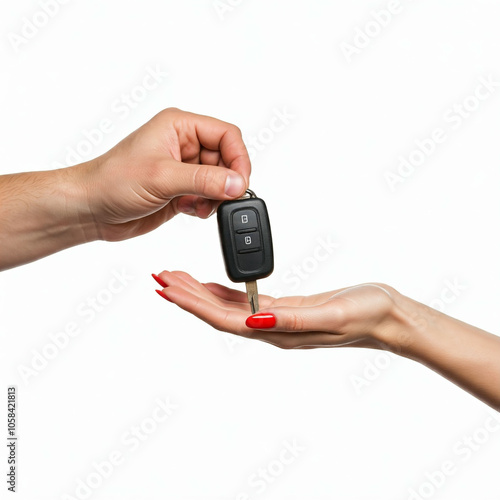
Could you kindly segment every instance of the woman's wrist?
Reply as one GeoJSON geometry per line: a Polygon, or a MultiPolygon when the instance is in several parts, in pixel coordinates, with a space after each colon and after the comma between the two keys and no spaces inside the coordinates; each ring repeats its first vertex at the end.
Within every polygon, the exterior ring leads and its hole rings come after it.
{"type": "Polygon", "coordinates": [[[381,322],[375,336],[379,342],[379,347],[416,361],[433,370],[496,409],[500,412],[500,367],[498,361],[500,350],[500,337],[462,322],[432,308],[401,295],[395,294],[392,308],[385,321],[381,322]]]}
{"type": "Polygon", "coordinates": [[[374,337],[383,349],[393,352],[399,355],[415,359],[418,355],[418,349],[419,341],[436,323],[439,312],[427,306],[405,296],[393,289],[390,289],[392,304],[384,319],[376,327],[374,333],[374,337]]]}

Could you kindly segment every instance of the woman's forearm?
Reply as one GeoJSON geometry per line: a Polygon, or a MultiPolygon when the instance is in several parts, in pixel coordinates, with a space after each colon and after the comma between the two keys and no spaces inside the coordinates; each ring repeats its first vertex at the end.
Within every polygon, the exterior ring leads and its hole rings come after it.
{"type": "Polygon", "coordinates": [[[50,171],[32,172],[0,176],[0,271],[33,261],[66,248],[95,239],[95,231],[78,178],[79,174],[77,167],[50,171]]]}
{"type": "Polygon", "coordinates": [[[390,325],[385,327],[385,334],[389,348],[400,355],[422,363],[472,394],[497,410],[500,410],[500,337],[462,322],[406,297],[401,296],[396,301],[396,305],[390,325]]]}

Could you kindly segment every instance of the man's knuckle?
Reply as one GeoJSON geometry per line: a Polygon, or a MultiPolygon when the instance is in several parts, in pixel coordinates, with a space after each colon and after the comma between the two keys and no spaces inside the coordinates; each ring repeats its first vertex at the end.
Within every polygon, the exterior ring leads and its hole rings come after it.
{"type": "Polygon", "coordinates": [[[240,137],[242,136],[242,132],[240,128],[236,125],[233,124],[231,127],[234,133],[238,135],[240,137]]]}
{"type": "Polygon", "coordinates": [[[204,167],[204,166],[198,168],[195,172],[194,184],[197,192],[204,193],[210,193],[216,191],[216,177],[215,173],[212,168],[204,167]]]}
{"type": "Polygon", "coordinates": [[[163,120],[167,119],[172,116],[173,110],[176,108],[164,108],[156,114],[153,118],[153,120],[163,120]]]}
{"type": "Polygon", "coordinates": [[[178,114],[180,111],[180,109],[176,107],[169,107],[165,109],[164,108],[163,113],[169,115],[178,114]]]}
{"type": "Polygon", "coordinates": [[[205,167],[198,167],[194,174],[194,185],[196,192],[201,193],[205,193],[209,180],[209,174],[205,167]]]}

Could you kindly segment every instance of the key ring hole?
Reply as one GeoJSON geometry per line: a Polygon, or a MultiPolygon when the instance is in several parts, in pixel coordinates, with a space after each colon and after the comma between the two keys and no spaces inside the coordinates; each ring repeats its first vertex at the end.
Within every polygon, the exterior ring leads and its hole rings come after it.
{"type": "Polygon", "coordinates": [[[249,198],[257,198],[256,194],[251,190],[249,189],[247,189],[245,193],[245,194],[249,195],[246,197],[244,196],[240,198],[242,199],[249,198]]]}

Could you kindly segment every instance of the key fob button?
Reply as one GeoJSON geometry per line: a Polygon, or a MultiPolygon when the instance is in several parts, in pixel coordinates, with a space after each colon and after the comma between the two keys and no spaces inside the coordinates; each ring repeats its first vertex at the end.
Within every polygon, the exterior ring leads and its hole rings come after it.
{"type": "Polygon", "coordinates": [[[257,219],[257,215],[255,211],[251,209],[245,209],[243,210],[238,210],[233,213],[233,227],[236,232],[254,229],[258,227],[257,219]]]}
{"type": "Polygon", "coordinates": [[[260,241],[260,236],[258,231],[255,230],[252,232],[240,234],[235,234],[236,248],[238,253],[242,252],[255,250],[259,249],[261,244],[260,241]]]}

